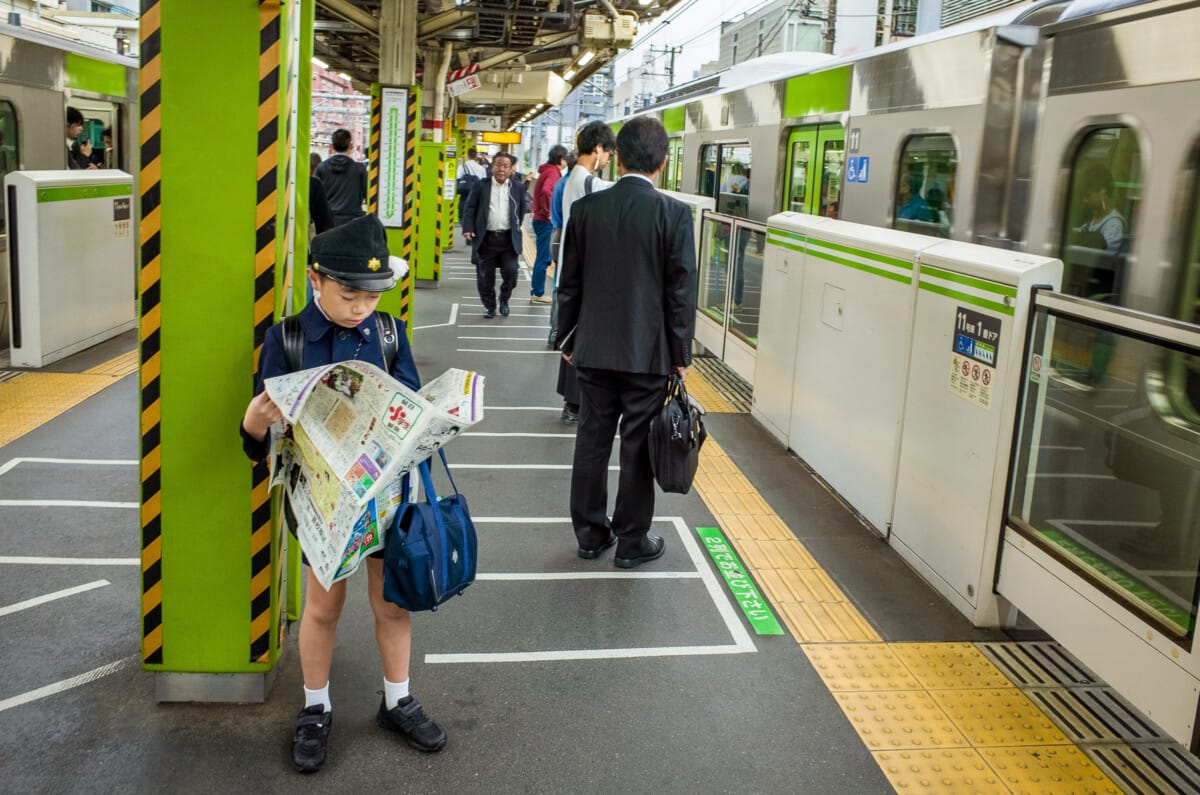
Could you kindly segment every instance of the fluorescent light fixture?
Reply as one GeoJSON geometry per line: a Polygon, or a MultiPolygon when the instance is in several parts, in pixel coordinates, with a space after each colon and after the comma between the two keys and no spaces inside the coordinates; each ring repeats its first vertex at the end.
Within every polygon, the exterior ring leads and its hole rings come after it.
{"type": "Polygon", "coordinates": [[[535,110],[540,110],[544,108],[545,107],[545,103],[540,103],[535,106],[535,110]]]}
{"type": "Polygon", "coordinates": [[[651,5],[656,1],[654,0],[638,0],[638,5],[644,7],[651,5]]]}
{"type": "Polygon", "coordinates": [[[579,67],[583,67],[590,63],[595,58],[595,52],[589,49],[584,52],[579,58],[577,63],[579,67]]]}
{"type": "Polygon", "coordinates": [[[344,72],[337,72],[338,76],[347,81],[353,81],[350,75],[344,72]]]}
{"type": "Polygon", "coordinates": [[[317,66],[323,69],[328,69],[329,64],[314,56],[311,59],[312,64],[317,66]]]}
{"type": "Polygon", "coordinates": [[[573,68],[563,74],[563,80],[569,81],[577,74],[577,70],[573,68]]]}

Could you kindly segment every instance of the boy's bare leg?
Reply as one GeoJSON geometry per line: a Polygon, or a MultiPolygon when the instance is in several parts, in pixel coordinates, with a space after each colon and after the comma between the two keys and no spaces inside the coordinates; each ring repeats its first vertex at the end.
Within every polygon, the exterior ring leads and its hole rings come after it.
{"type": "Polygon", "coordinates": [[[408,681],[409,675],[411,644],[411,617],[409,612],[387,601],[383,595],[383,560],[376,558],[367,558],[369,598],[375,618],[375,633],[381,656],[385,680],[398,683],[408,681]]]}
{"type": "Polygon", "coordinates": [[[346,598],[346,584],[344,580],[334,584],[327,592],[317,579],[311,568],[306,566],[306,593],[300,624],[299,647],[300,658],[305,687],[314,690],[324,688],[329,681],[332,660],[336,637],[337,624],[346,598]]]}

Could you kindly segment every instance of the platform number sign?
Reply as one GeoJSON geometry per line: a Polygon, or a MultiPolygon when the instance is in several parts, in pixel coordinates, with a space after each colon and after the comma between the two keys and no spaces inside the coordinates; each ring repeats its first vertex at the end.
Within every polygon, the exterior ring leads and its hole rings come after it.
{"type": "Polygon", "coordinates": [[[984,408],[990,408],[1000,346],[1002,320],[958,305],[955,311],[955,322],[952,337],[952,356],[949,388],[951,392],[984,408]]]}
{"type": "Polygon", "coordinates": [[[867,156],[852,156],[847,158],[846,163],[846,181],[849,183],[857,183],[866,184],[869,180],[869,172],[870,158],[867,156]]]}

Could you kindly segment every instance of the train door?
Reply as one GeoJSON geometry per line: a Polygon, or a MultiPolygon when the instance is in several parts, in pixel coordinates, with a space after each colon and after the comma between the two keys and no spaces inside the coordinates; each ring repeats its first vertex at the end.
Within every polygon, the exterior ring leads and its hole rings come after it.
{"type": "Polygon", "coordinates": [[[782,210],[839,218],[845,150],[844,131],[841,126],[826,124],[796,128],[789,135],[782,210]]]}
{"type": "Polygon", "coordinates": [[[677,192],[681,190],[682,180],[683,150],[683,139],[680,135],[669,139],[669,146],[668,161],[661,177],[661,188],[677,192]]]}

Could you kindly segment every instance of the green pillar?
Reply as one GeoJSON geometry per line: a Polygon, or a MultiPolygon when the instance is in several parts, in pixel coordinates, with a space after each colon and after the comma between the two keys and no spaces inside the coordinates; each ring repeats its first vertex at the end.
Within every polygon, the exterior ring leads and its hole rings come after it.
{"type": "Polygon", "coordinates": [[[252,467],[242,454],[236,431],[250,397],[259,346],[282,305],[281,281],[296,223],[291,197],[295,171],[289,114],[297,95],[298,37],[291,35],[311,0],[180,2],[143,0],[141,22],[141,262],[140,287],[142,546],[142,648],[144,668],[156,671],[158,700],[256,701],[265,699],[281,648],[282,567],[279,527],[272,519],[265,467],[252,467]],[[198,142],[220,141],[221,167],[197,155],[198,142]],[[213,91],[213,75],[220,74],[220,91],[213,91]]]}
{"type": "Polygon", "coordinates": [[[444,197],[445,143],[421,142],[418,178],[416,224],[418,240],[417,247],[418,254],[416,276],[418,287],[437,287],[441,278],[441,256],[443,229],[448,223],[444,216],[444,197]]]}

